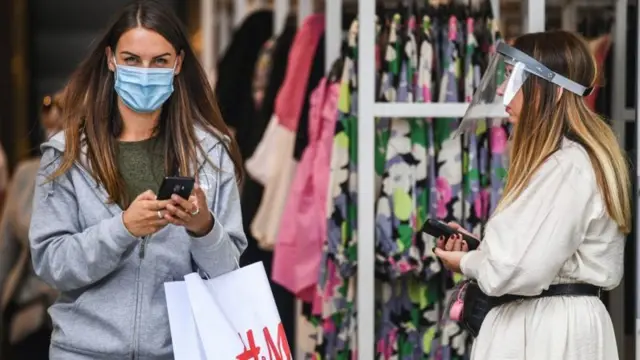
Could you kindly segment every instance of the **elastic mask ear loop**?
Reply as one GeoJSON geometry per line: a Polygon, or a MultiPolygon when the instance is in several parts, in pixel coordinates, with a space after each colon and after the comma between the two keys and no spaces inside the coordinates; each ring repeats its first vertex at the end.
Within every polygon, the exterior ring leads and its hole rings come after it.
{"type": "Polygon", "coordinates": [[[115,55],[113,55],[113,63],[115,68],[114,71],[114,80],[117,80],[118,74],[118,66],[117,61],[115,55]]]}
{"type": "Polygon", "coordinates": [[[172,70],[174,71],[172,72],[174,77],[175,77],[176,73],[177,64],[178,62],[179,56],[177,56],[172,70]]]}

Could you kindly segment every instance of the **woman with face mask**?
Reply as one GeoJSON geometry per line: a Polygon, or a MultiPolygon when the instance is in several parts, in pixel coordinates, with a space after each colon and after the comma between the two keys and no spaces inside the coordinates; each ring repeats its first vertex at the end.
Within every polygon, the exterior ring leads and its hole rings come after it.
{"type": "MultiPolygon", "coordinates": [[[[20,162],[12,177],[7,196],[6,208],[0,223],[0,281],[1,301],[0,333],[2,341],[1,357],[8,359],[47,359],[51,329],[46,311],[56,298],[57,292],[35,275],[30,262],[30,251],[28,233],[31,216],[35,182],[41,159],[36,158],[20,162]]],[[[61,130],[61,93],[54,96],[46,96],[43,100],[41,112],[41,124],[47,139],[57,132],[61,130]]]]}
{"type": "Polygon", "coordinates": [[[50,359],[78,360],[101,359],[173,359],[163,283],[181,279],[195,269],[214,277],[237,269],[239,256],[247,245],[242,224],[238,191],[241,169],[239,153],[220,114],[210,85],[189,44],[186,32],[176,16],[159,1],[142,0],[125,7],[72,77],[65,92],[64,130],[42,145],[43,155],[37,179],[30,233],[33,266],[38,276],[62,293],[49,311],[53,324],[50,359]],[[165,176],[195,176],[197,183],[192,195],[187,200],[174,195],[170,200],[157,200],[155,194],[165,176]]]}
{"type": "MultiPolygon", "coordinates": [[[[574,34],[560,31],[522,35],[512,45],[498,44],[496,56],[480,85],[478,91],[463,122],[465,130],[472,130],[473,117],[480,117],[484,109],[498,103],[505,105],[513,126],[508,178],[500,203],[488,223],[478,250],[470,251],[459,236],[439,240],[435,251],[447,268],[465,275],[474,281],[468,283],[461,317],[463,325],[477,325],[483,317],[470,359],[618,360],[615,335],[609,314],[599,298],[601,290],[610,290],[618,286],[623,274],[625,236],[631,229],[631,196],[628,164],[614,134],[605,121],[587,107],[585,97],[598,80],[596,62],[585,43],[574,34]]],[[[478,327],[467,326],[472,331],[478,327]]]]}

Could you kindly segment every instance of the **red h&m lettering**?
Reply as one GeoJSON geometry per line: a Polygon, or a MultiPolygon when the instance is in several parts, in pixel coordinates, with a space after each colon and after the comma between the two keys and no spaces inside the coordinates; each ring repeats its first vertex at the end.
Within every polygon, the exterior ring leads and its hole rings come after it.
{"type": "MultiPolygon", "coordinates": [[[[236,360],[260,360],[260,347],[256,346],[254,336],[252,330],[247,330],[247,337],[249,345],[249,349],[245,344],[244,347],[244,351],[240,354],[236,356],[236,360]]],[[[238,334],[242,341],[244,345],[244,342],[242,339],[242,335],[238,334]]]]}
{"type": "MultiPolygon", "coordinates": [[[[293,360],[290,349],[282,323],[278,324],[276,341],[275,343],[267,326],[263,330],[264,339],[268,350],[269,360],[293,360]]],[[[261,348],[256,345],[253,330],[247,330],[247,336],[248,348],[245,343],[243,352],[236,356],[236,360],[267,360],[266,356],[261,356],[261,348]]],[[[242,336],[238,334],[239,335],[242,341],[242,336]]]]}
{"type": "Polygon", "coordinates": [[[273,339],[268,328],[264,326],[263,331],[269,354],[269,360],[292,360],[291,352],[282,323],[279,323],[277,329],[277,343],[274,343],[273,339]]]}

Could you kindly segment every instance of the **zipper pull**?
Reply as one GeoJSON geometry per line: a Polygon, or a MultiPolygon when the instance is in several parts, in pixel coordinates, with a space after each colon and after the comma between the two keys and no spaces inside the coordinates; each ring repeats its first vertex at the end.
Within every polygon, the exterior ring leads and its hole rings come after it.
{"type": "Polygon", "coordinates": [[[147,239],[146,235],[145,237],[142,238],[141,241],[139,252],[139,258],[142,259],[143,259],[145,255],[145,251],[147,239]]]}

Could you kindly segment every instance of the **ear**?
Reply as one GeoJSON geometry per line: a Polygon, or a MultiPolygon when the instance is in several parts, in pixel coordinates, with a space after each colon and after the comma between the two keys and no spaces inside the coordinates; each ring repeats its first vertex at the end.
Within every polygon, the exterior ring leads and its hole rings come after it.
{"type": "Polygon", "coordinates": [[[181,72],[181,70],[185,56],[185,54],[183,50],[181,50],[176,59],[176,64],[174,74],[177,75],[181,72]]]}
{"type": "Polygon", "coordinates": [[[111,48],[112,47],[106,47],[105,50],[105,55],[107,59],[107,61],[108,67],[110,71],[115,72],[116,68],[115,64],[114,63],[114,54],[111,48]]]}
{"type": "Polygon", "coordinates": [[[557,86],[556,92],[557,94],[556,103],[558,103],[560,101],[562,94],[563,96],[564,88],[557,86]]]}

